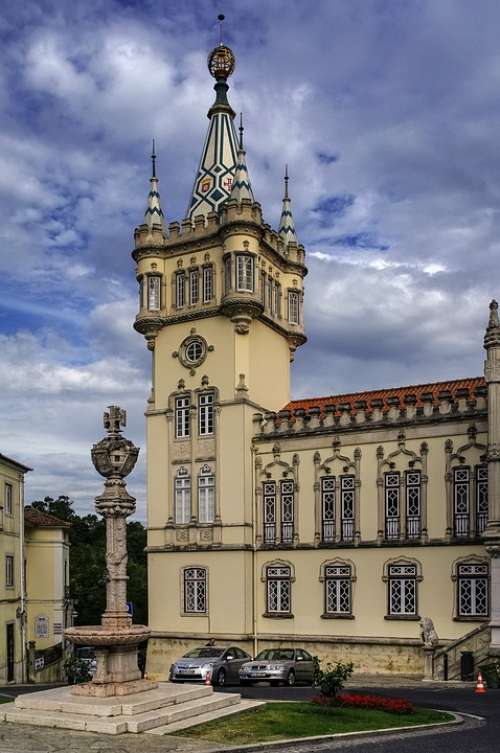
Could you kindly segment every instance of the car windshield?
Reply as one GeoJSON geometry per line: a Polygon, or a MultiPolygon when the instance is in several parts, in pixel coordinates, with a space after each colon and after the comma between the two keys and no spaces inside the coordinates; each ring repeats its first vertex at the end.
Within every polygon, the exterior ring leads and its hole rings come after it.
{"type": "Polygon", "coordinates": [[[294,661],[294,649],[267,649],[262,651],[256,656],[256,660],[263,661],[294,661]]]}
{"type": "Polygon", "coordinates": [[[211,647],[200,647],[192,650],[184,654],[183,658],[212,658],[222,656],[224,649],[217,648],[211,647]]]}

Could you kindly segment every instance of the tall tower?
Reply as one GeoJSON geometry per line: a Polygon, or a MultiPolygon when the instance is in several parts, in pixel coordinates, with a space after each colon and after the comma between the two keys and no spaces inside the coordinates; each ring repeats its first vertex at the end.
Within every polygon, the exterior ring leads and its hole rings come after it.
{"type": "Polygon", "coordinates": [[[253,501],[251,424],[254,411],[280,411],[290,400],[290,362],[297,347],[306,341],[303,328],[303,279],[306,273],[304,248],[297,242],[287,189],[280,233],[264,222],[260,205],[255,201],[246,164],[242,124],[237,138],[233,111],[227,99],[228,79],[236,66],[232,50],[221,42],[208,56],[208,68],[215,81],[216,100],[208,112],[208,131],[185,220],[165,225],[160,202],[153,150],[153,172],[144,223],[136,229],[134,257],[140,292],[140,308],[134,326],[144,336],[153,359],[151,392],[146,412],[147,430],[148,529],[150,625],[155,633],[208,635],[219,632],[239,634],[251,632],[251,558],[255,540],[253,501]],[[195,580],[204,567],[210,568],[210,614],[206,608],[207,588],[195,580]],[[227,591],[234,594],[234,609],[227,613],[227,591]],[[184,570],[193,576],[186,591],[184,570]]]}

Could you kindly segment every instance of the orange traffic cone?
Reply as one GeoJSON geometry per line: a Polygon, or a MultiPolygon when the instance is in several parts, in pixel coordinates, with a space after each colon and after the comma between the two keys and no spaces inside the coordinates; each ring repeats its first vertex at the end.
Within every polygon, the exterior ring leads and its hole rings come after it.
{"type": "MultiPolygon", "coordinates": [[[[203,683],[207,686],[211,686],[211,672],[207,672],[205,678],[205,682],[203,683]]],[[[484,692],[483,690],[482,692],[484,692]]]]}
{"type": "Polygon", "coordinates": [[[483,680],[482,674],[483,673],[479,672],[477,678],[477,682],[475,690],[476,695],[477,694],[482,694],[486,693],[486,687],[483,680]]]}

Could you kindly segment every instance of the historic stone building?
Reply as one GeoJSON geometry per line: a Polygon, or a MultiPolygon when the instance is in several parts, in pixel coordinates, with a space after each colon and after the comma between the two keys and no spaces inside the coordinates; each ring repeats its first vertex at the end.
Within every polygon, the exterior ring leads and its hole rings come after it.
{"type": "Polygon", "coordinates": [[[232,51],[221,43],[209,56],[209,69],[215,80],[216,99],[209,113],[209,128],[185,220],[166,224],[161,207],[153,154],[153,174],[144,222],[135,230],[135,261],[141,301],[134,328],[144,335],[152,357],[152,387],[147,406],[148,543],[150,624],[153,634],[148,653],[148,671],[152,677],[166,677],[171,662],[185,648],[212,639],[235,642],[253,653],[268,645],[296,643],[325,658],[353,659],[356,671],[457,676],[461,651],[471,650],[478,661],[500,647],[500,417],[500,327],[496,304],[492,302],[485,342],[487,357],[484,377],[290,402],[290,365],[296,348],[305,343],[303,312],[305,253],[296,236],[286,178],[282,213],[278,232],[266,224],[253,194],[246,163],[241,124],[238,137],[226,90],[235,63],[232,51]]]}

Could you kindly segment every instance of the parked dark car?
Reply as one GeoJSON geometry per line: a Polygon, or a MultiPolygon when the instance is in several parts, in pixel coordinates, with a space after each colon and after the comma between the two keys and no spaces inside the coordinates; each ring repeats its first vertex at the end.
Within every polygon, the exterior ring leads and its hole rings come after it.
{"type": "Polygon", "coordinates": [[[209,673],[212,684],[222,686],[230,682],[239,682],[239,671],[243,664],[251,660],[251,656],[241,649],[235,646],[226,647],[222,646],[203,646],[189,651],[172,665],[170,669],[170,681],[205,681],[209,673]]]}
{"type": "Polygon", "coordinates": [[[239,673],[240,683],[243,685],[264,680],[269,681],[272,685],[285,684],[292,686],[299,682],[309,684],[313,684],[314,668],[313,658],[305,649],[283,648],[276,648],[262,650],[254,660],[243,664],[239,673]]]}

